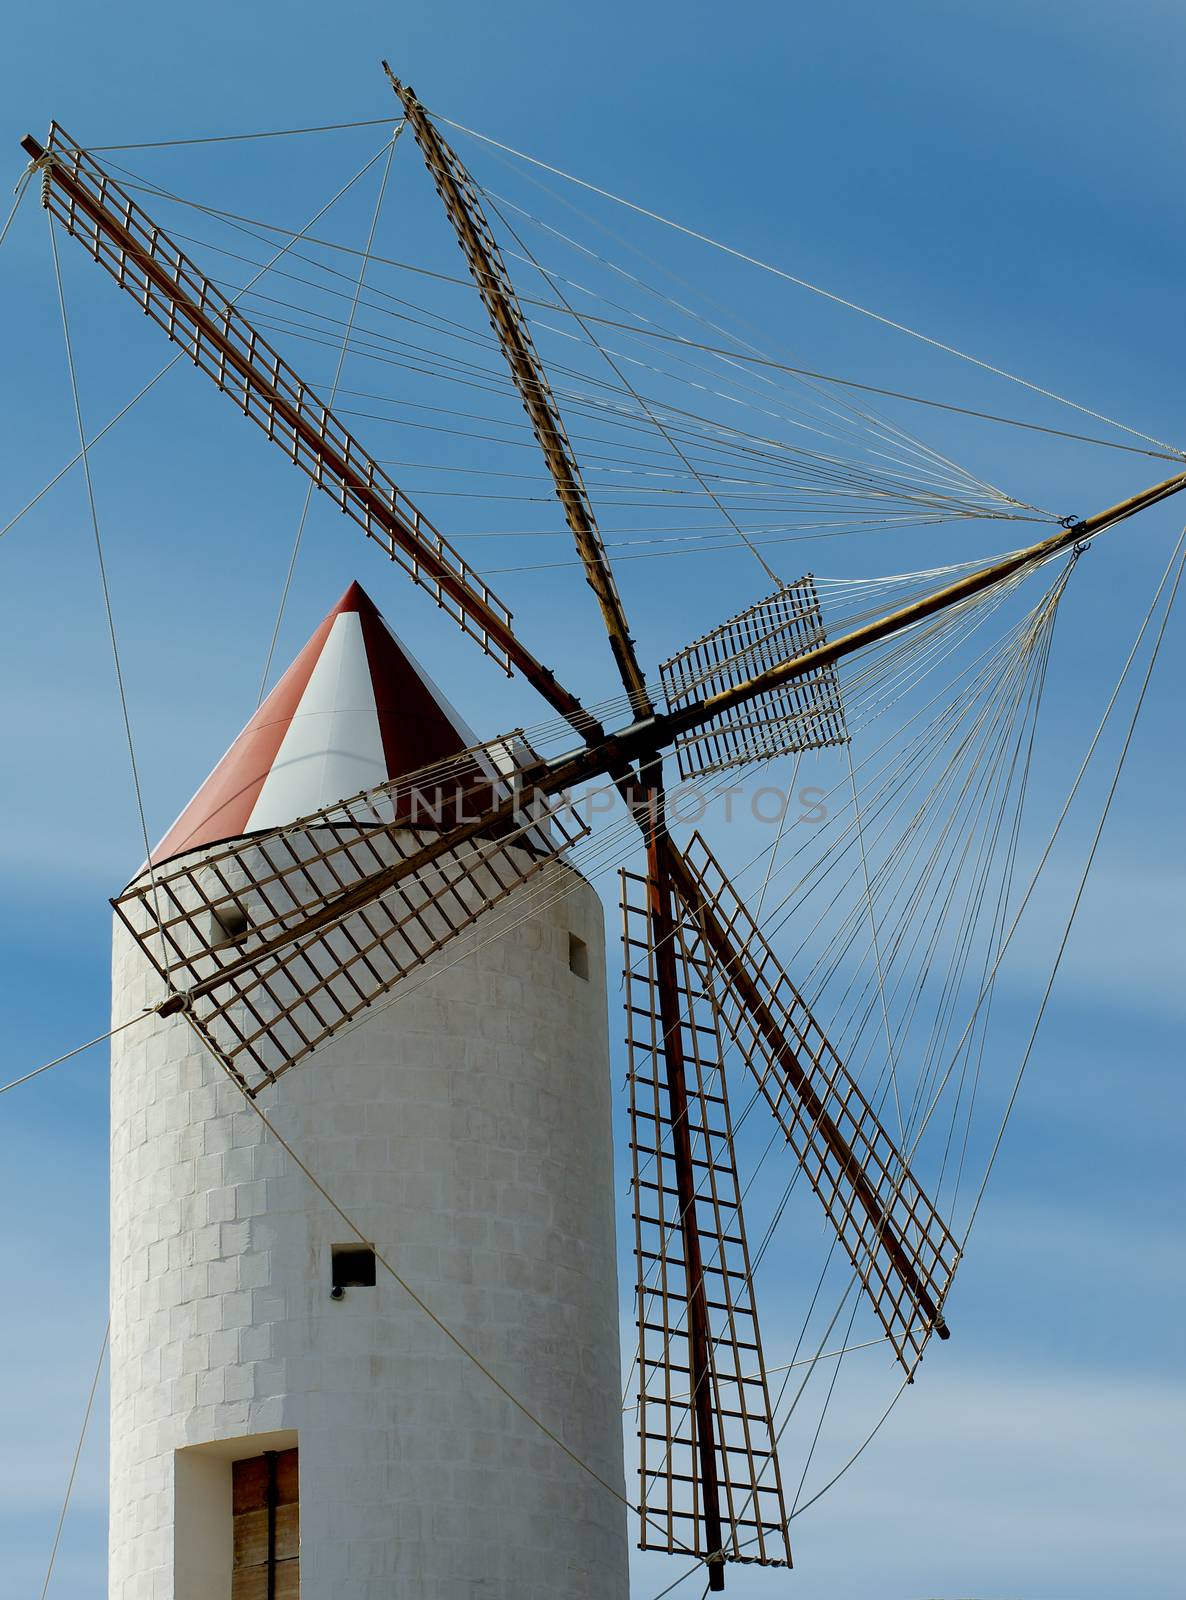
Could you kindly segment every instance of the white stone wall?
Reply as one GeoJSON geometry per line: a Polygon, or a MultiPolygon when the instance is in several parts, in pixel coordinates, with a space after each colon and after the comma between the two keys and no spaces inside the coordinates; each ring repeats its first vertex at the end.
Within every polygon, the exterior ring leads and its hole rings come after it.
{"type": "MultiPolygon", "coordinates": [[[[175,1452],[186,1447],[296,1430],[300,1453],[303,1600],[625,1600],[627,1539],[624,1507],[521,1415],[380,1268],[377,1285],[330,1299],[330,1245],[353,1242],[348,1229],[290,1162],[178,1016],[116,1035],[112,1063],[112,1368],[110,1600],[174,1600],[175,1452]]],[[[618,1491],[624,1488],[602,907],[590,886],[564,869],[573,892],[428,981],[414,973],[400,997],[284,1075],[259,1102],[313,1171],[426,1302],[509,1388],[618,1491]],[[589,981],[569,970],[569,931],[588,942],[589,981]]],[[[163,991],[128,935],[117,923],[114,953],[114,1023],[159,1000],[163,991]]]]}

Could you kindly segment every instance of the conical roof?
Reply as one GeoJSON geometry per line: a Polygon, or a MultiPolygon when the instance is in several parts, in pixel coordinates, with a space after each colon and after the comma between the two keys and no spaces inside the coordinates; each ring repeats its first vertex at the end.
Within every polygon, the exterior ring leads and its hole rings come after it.
{"type": "Polygon", "coordinates": [[[393,632],[359,584],[352,583],[153,852],[154,865],[197,848],[284,825],[356,793],[444,760],[477,743],[476,737],[393,632]]]}

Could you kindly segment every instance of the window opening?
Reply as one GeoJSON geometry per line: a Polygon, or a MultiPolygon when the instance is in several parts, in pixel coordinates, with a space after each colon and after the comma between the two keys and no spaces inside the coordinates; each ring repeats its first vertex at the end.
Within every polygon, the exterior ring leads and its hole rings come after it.
{"type": "Polygon", "coordinates": [[[374,1248],[369,1245],[343,1244],[331,1246],[332,1293],[334,1298],[341,1298],[345,1289],[352,1287],[370,1287],[376,1284],[376,1264],[374,1248]]]}
{"type": "Polygon", "coordinates": [[[589,955],[587,942],[570,933],[569,938],[569,962],[570,970],[577,976],[587,981],[589,977],[589,955]]]}
{"type": "Polygon", "coordinates": [[[247,913],[241,905],[233,901],[227,901],[213,908],[211,915],[211,943],[215,945],[239,940],[247,933],[250,924],[247,913]]]}

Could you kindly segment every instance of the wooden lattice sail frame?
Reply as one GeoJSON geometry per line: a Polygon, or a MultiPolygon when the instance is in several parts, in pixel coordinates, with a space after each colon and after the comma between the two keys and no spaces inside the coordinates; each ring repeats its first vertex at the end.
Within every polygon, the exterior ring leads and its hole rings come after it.
{"type": "Polygon", "coordinates": [[[290,824],[185,857],[141,877],[112,904],[174,997],[165,1008],[184,1011],[195,1030],[252,1095],[310,1054],[522,886],[547,869],[564,872],[564,853],[589,830],[572,810],[544,802],[520,782],[539,762],[518,731],[402,779],[367,790],[290,824]],[[510,807],[508,816],[441,849],[442,834],[497,802],[510,807]]]}
{"type": "Polygon", "coordinates": [[[672,1107],[667,1068],[670,1040],[665,1038],[658,993],[658,957],[648,878],[621,873],[625,1006],[637,1279],[639,1487],[640,1544],[645,1549],[690,1550],[709,1559],[791,1565],[786,1513],[733,1140],[719,1013],[707,965],[692,947],[686,924],[674,931],[685,1091],[679,1110],[672,1107]],[[706,1514],[701,1430],[709,1419],[718,1525],[710,1533],[706,1514]],[[704,1369],[694,1346],[703,1324],[704,1369]]]}
{"type": "Polygon", "coordinates": [[[949,1336],[941,1310],[961,1255],[955,1238],[921,1188],[873,1106],[826,1037],[805,1000],[780,965],[751,915],[700,836],[695,834],[679,861],[674,882],[694,949],[712,972],[723,1029],[746,1065],[829,1218],[908,1379],[912,1377],[931,1333],[949,1336]]]}
{"type": "MultiPolygon", "coordinates": [[[[792,583],[782,584],[774,593],[734,616],[659,665],[667,710],[675,712],[702,696],[735,686],[778,662],[801,655],[827,640],[814,578],[809,574],[792,583]]],[[[830,665],[796,679],[750,708],[735,708],[675,742],[675,752],[681,777],[686,779],[780,756],[845,743],[848,739],[836,669],[830,665]]]]}
{"type": "Polygon", "coordinates": [[[645,1549],[692,1549],[713,1564],[742,1559],[769,1565],[790,1563],[775,1427],[766,1378],[729,1110],[725,1048],[751,1075],[821,1204],[909,1381],[932,1333],[949,1336],[941,1310],[959,1260],[959,1245],[920,1187],[868,1099],[827,1039],[699,835],[682,852],[666,851],[663,866],[677,909],[665,919],[656,875],[622,874],[624,968],[637,1280],[640,1542],[645,1549]],[[661,977],[666,963],[677,1007],[672,1018],[661,977]]]}

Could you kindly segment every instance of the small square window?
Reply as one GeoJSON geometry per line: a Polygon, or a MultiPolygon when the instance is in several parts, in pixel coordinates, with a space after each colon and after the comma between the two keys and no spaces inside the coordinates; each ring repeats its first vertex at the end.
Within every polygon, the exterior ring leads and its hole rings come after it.
{"type": "Polygon", "coordinates": [[[374,1248],[368,1245],[344,1244],[331,1246],[332,1272],[332,1286],[335,1291],[353,1287],[365,1287],[374,1286],[376,1282],[376,1263],[374,1248]]]}
{"type": "Polygon", "coordinates": [[[589,977],[589,954],[587,942],[570,933],[569,938],[569,963],[570,971],[579,977],[587,981],[589,977]]]}

